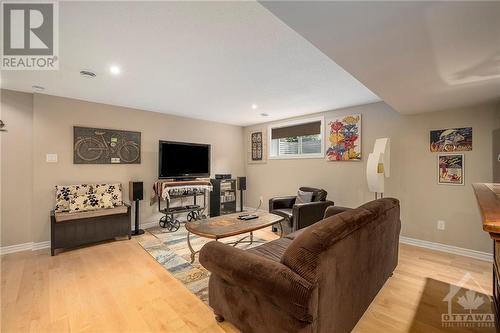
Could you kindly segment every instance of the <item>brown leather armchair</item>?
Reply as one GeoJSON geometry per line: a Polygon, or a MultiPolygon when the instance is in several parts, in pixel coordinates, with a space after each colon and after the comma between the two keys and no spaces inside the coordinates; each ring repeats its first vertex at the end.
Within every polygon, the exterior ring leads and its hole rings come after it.
{"type": "Polygon", "coordinates": [[[312,201],[308,203],[296,203],[296,196],[288,196],[271,198],[269,201],[269,212],[283,217],[285,220],[282,224],[283,228],[283,232],[285,235],[311,225],[321,220],[322,219],[327,208],[334,205],[333,201],[326,200],[327,194],[326,190],[308,187],[301,187],[299,191],[309,192],[313,192],[312,201]]]}

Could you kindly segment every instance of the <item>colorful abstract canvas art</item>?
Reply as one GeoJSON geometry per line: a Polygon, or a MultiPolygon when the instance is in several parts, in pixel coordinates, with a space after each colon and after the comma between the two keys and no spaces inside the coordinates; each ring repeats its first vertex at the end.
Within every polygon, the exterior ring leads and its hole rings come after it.
{"type": "Polygon", "coordinates": [[[430,148],[431,152],[445,152],[468,151],[472,151],[472,127],[468,127],[466,128],[456,128],[437,130],[432,130],[430,133],[430,148]]]}
{"type": "Polygon", "coordinates": [[[464,185],[464,154],[438,154],[438,184],[451,185],[464,185]]]}
{"type": "Polygon", "coordinates": [[[361,115],[349,115],[331,121],[328,123],[329,129],[329,147],[326,152],[326,158],[330,161],[361,161],[361,115]]]}

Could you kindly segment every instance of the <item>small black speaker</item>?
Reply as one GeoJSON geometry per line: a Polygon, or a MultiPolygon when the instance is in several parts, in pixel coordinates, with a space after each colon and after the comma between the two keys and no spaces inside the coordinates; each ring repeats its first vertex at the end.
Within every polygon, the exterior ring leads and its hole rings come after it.
{"type": "Polygon", "coordinates": [[[246,177],[238,177],[238,190],[246,190],[246,177]]]}
{"type": "Polygon", "coordinates": [[[133,181],[129,182],[129,197],[130,201],[134,201],[143,200],[143,182],[131,182],[133,181]]]}

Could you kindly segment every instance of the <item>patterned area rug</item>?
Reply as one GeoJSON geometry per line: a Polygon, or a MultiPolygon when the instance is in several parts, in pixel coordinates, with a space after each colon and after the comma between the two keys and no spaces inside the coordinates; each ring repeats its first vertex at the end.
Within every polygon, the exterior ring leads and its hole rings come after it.
{"type": "MultiPolygon", "coordinates": [[[[196,254],[194,263],[190,264],[190,252],[187,243],[187,231],[182,223],[178,231],[171,233],[160,227],[155,227],[145,230],[155,236],[155,238],[139,242],[139,243],[152,257],[166,269],[189,290],[208,305],[208,283],[209,273],[198,261],[198,254],[196,254]]],[[[192,247],[196,250],[200,250],[203,245],[212,240],[201,237],[192,234],[190,237],[192,247]]],[[[246,249],[261,245],[264,240],[254,235],[254,240],[258,242],[251,244],[245,243],[237,245],[240,249],[246,249]]],[[[227,243],[234,242],[248,234],[225,238],[222,242],[227,243]]]]}

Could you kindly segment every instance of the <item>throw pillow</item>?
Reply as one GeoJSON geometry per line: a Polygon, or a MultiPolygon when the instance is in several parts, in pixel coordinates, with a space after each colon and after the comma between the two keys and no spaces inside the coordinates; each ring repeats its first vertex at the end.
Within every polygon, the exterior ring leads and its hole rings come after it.
{"type": "Polygon", "coordinates": [[[312,201],[313,192],[307,192],[299,190],[297,193],[296,203],[308,203],[312,201]]]}
{"type": "Polygon", "coordinates": [[[69,212],[78,212],[94,210],[100,209],[113,208],[112,197],[110,193],[105,193],[99,196],[94,194],[90,194],[75,196],[70,198],[69,205],[69,212]]]}
{"type": "Polygon", "coordinates": [[[106,193],[110,194],[112,199],[112,202],[115,207],[123,205],[122,196],[122,190],[121,185],[120,183],[116,183],[114,184],[94,184],[93,186],[94,192],[93,192],[95,195],[99,197],[106,193]]]}
{"type": "Polygon", "coordinates": [[[70,210],[69,206],[70,204],[70,198],[82,195],[91,194],[93,190],[91,185],[87,184],[81,184],[77,185],[59,185],[55,186],[56,192],[56,201],[55,212],[66,212],[70,210]]]}

